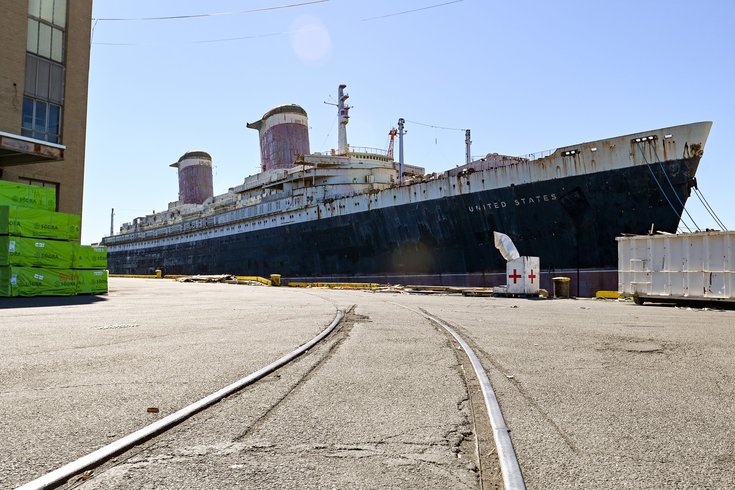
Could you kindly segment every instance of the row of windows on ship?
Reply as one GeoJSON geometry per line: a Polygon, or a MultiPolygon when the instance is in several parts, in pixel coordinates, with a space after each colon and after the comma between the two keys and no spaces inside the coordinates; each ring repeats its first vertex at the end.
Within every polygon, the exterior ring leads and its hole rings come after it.
{"type": "MultiPolygon", "coordinates": [[[[213,230],[206,230],[188,235],[187,238],[194,237],[202,237],[213,234],[213,230]]],[[[223,227],[217,230],[218,232],[234,231],[236,227],[233,225],[231,226],[223,227]]],[[[253,222],[251,226],[255,227],[259,225],[264,225],[268,224],[268,220],[260,220],[262,221],[253,222]]],[[[152,231],[148,232],[143,232],[143,238],[149,238],[151,235],[156,236],[156,231],[152,231]]],[[[164,242],[177,241],[182,239],[182,237],[178,237],[176,238],[165,238],[160,241],[164,242]]],[[[240,230],[244,227],[246,228],[250,227],[250,223],[246,223],[237,225],[237,229],[240,230]]],[[[269,222],[277,222],[276,218],[272,218],[269,222]]],[[[287,218],[281,215],[280,220],[283,221],[287,218]]],[[[295,215],[290,215],[288,219],[294,219],[295,215]]],[[[302,217],[301,213],[299,213],[299,217],[302,217]]]]}
{"type": "MultiPolygon", "coordinates": [[[[272,211],[272,203],[268,203],[268,211],[259,206],[256,210],[254,207],[243,208],[240,212],[236,213],[236,215],[242,215],[245,210],[249,217],[266,212],[272,211]]],[[[176,211],[171,213],[170,217],[173,218],[177,215],[181,215],[180,211],[176,211]]],[[[340,204],[337,206],[341,209],[347,208],[347,204],[340,204]]],[[[369,201],[377,203],[379,198],[370,198],[369,201]]],[[[280,201],[276,203],[276,208],[280,210],[280,201]]],[[[354,201],[354,206],[359,206],[359,201],[354,201]]],[[[426,194],[426,189],[423,189],[421,193],[426,194]]],[[[393,193],[393,198],[397,199],[397,195],[393,193]]],[[[417,191],[413,191],[414,196],[417,196],[417,191]]],[[[451,188],[456,189],[456,185],[453,184],[451,188]]],[[[154,223],[157,219],[157,217],[153,216],[154,223]]],[[[443,190],[442,187],[438,187],[440,192],[443,190]]],[[[482,183],[486,182],[482,178],[482,183]]],[[[307,210],[306,215],[310,214],[307,210]]],[[[201,227],[201,224],[196,225],[201,227]]],[[[298,214],[301,216],[301,213],[298,214]]],[[[293,215],[290,216],[293,218],[293,215]]],[[[469,186],[469,182],[467,185],[469,186]]],[[[309,200],[311,199],[309,196],[309,200]]],[[[281,218],[282,220],[285,218],[281,218]]]]}
{"type": "MultiPolygon", "coordinates": [[[[207,235],[211,235],[213,231],[211,230],[194,233],[187,237],[203,237],[207,235]]],[[[268,224],[269,220],[261,220],[252,223],[253,228],[259,225],[264,225],[268,224]]],[[[235,230],[235,225],[223,227],[219,230],[220,232],[233,231],[235,230]]],[[[165,238],[161,241],[165,242],[178,241],[182,239],[180,236],[176,238],[165,238]]],[[[157,236],[156,231],[151,231],[147,232],[143,232],[143,237],[146,238],[153,234],[153,236],[157,236]]],[[[250,223],[238,224],[236,229],[240,230],[244,227],[246,228],[250,227],[250,223]]],[[[201,226],[201,221],[196,223],[188,223],[190,228],[201,226]]],[[[296,215],[290,214],[288,217],[289,221],[295,219],[296,215]]],[[[269,222],[273,223],[277,222],[276,218],[271,218],[269,222]]],[[[280,221],[286,221],[286,216],[281,216],[280,221]]],[[[359,202],[355,200],[354,205],[359,207],[359,202]]],[[[340,208],[345,208],[347,205],[339,205],[340,208]]],[[[310,211],[306,211],[304,214],[309,215],[310,211]]],[[[298,217],[302,217],[302,213],[298,213],[298,217]]],[[[379,201],[375,197],[374,202],[379,201]]]]}
{"type": "MultiPolygon", "coordinates": [[[[202,226],[202,221],[186,223],[185,226],[189,228],[196,228],[202,226]]],[[[248,209],[248,213],[250,216],[260,213],[255,213],[255,209],[248,209]]],[[[340,209],[348,208],[346,204],[339,204],[336,206],[340,209]]],[[[378,197],[374,198],[370,198],[368,202],[378,202],[378,197]]],[[[261,221],[258,221],[257,224],[258,225],[267,223],[269,220],[265,220],[261,221]]],[[[360,205],[360,201],[353,201],[354,206],[356,207],[360,205]]],[[[286,219],[285,216],[281,216],[279,220],[283,221],[286,219]]],[[[295,215],[291,214],[293,215],[289,215],[289,219],[294,219],[295,215]]],[[[395,193],[392,198],[396,199],[398,197],[395,193]]],[[[304,213],[308,216],[311,212],[307,211],[304,213]]],[[[302,218],[302,213],[299,213],[298,216],[302,218]]],[[[276,222],[275,217],[270,221],[276,222]]],[[[426,189],[424,189],[422,193],[426,193],[426,189]]],[[[416,191],[414,191],[414,195],[418,195],[416,191]]],[[[244,224],[247,228],[248,223],[244,224]]],[[[174,216],[174,213],[171,213],[172,217],[174,216]]],[[[242,213],[238,213],[234,216],[236,216],[242,213]]],[[[257,223],[253,223],[254,227],[257,223]]],[[[243,225],[238,225],[239,228],[243,225]]],[[[154,215],[154,221],[156,219],[154,215]]],[[[263,211],[257,210],[261,212],[263,211]]]]}

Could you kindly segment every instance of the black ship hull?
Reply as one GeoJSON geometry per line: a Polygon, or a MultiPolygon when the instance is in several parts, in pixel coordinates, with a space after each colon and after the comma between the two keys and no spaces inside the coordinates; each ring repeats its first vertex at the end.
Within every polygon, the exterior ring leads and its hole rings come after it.
{"type": "Polygon", "coordinates": [[[493,231],[510,235],[521,255],[540,256],[542,287],[549,287],[552,275],[569,275],[572,279],[572,292],[581,295],[594,294],[595,289],[617,290],[617,245],[614,237],[624,234],[643,234],[653,230],[675,233],[699,163],[699,156],[543,181],[370,210],[201,240],[126,250],[110,250],[109,269],[112,274],[149,274],[159,268],[166,274],[204,274],[267,275],[276,273],[291,279],[486,286],[505,284],[505,261],[494,246],[493,231]]]}

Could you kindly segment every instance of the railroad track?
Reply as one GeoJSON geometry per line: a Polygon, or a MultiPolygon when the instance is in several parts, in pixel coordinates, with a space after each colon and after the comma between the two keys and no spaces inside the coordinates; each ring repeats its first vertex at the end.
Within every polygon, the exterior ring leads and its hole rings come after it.
{"type": "MultiPolygon", "coordinates": [[[[522,473],[515,455],[508,429],[488,377],[478,357],[468,343],[452,325],[428,311],[394,303],[423,317],[447,335],[455,346],[462,349],[465,355],[457,357],[465,373],[468,394],[471,402],[476,448],[476,456],[481,488],[497,486],[497,468],[499,467],[504,488],[515,490],[525,489],[522,473]]],[[[274,362],[210,395],[112,443],[21,486],[21,490],[59,487],[77,479],[81,481],[93,470],[112,458],[133,448],[163,433],[199,412],[265,377],[298,358],[334,332],[345,318],[346,310],[337,310],[334,320],[315,338],[274,362]]]]}
{"type": "Polygon", "coordinates": [[[76,475],[84,475],[87,470],[98,466],[114,456],[130,449],[174,427],[183,421],[242,389],[260,380],[296,359],[320,342],[335,330],[345,317],[345,311],[337,310],[334,320],[314,338],[293,351],[255,372],[151,424],[93,452],[21,486],[16,490],[37,490],[57,487],[68,482],[68,480],[76,475]]]}
{"type": "MultiPolygon", "coordinates": [[[[473,402],[474,427],[475,431],[477,448],[477,456],[481,487],[487,482],[493,483],[491,475],[487,475],[493,465],[495,458],[489,457],[496,453],[504,488],[508,490],[522,490],[526,489],[521,469],[517,459],[510,435],[510,431],[505,422],[500,406],[487,374],[478,356],[467,341],[447,322],[424,309],[415,309],[402,305],[398,305],[424,317],[446,332],[455,341],[465,354],[467,363],[475,377],[467,380],[469,395],[473,402]],[[482,437],[483,428],[488,421],[495,447],[488,447],[489,441],[482,437]],[[479,403],[484,407],[484,413],[479,413],[479,403]],[[473,387],[480,387],[478,393],[473,387]]],[[[466,375],[470,370],[465,368],[466,375]]]]}

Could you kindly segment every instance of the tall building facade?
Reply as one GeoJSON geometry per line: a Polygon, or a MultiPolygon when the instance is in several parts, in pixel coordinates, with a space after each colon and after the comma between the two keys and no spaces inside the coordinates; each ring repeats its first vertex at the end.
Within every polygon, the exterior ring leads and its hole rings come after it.
{"type": "Polygon", "coordinates": [[[56,187],[57,193],[57,211],[78,214],[82,213],[88,81],[92,7],[92,0],[0,0],[0,179],[35,185],[56,187]]]}

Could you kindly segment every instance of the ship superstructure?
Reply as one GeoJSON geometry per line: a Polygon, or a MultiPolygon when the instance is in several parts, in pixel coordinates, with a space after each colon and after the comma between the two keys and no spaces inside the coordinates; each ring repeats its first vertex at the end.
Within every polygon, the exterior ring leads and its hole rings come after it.
{"type": "Polygon", "coordinates": [[[712,123],[703,122],[655,130],[559,148],[544,155],[516,157],[493,154],[440,174],[426,175],[423,168],[396,162],[386,150],[349,147],[345,131],[349,116],[343,84],[338,90],[339,148],[327,154],[304,153],[304,129],[308,127],[305,110],[295,105],[278,107],[248,126],[260,132],[262,171],[221,195],[209,197],[200,204],[173,202],[166,211],[135,219],[122,227],[119,234],[102,239],[108,247],[111,273],[148,273],[159,268],[170,274],[225,273],[246,275],[278,273],[290,278],[463,285],[495,285],[504,283],[504,261],[493,245],[493,230],[510,235],[523,255],[540,256],[543,281],[556,274],[570,275],[578,292],[616,287],[616,237],[623,233],[645,233],[652,228],[675,233],[712,123]]]}

